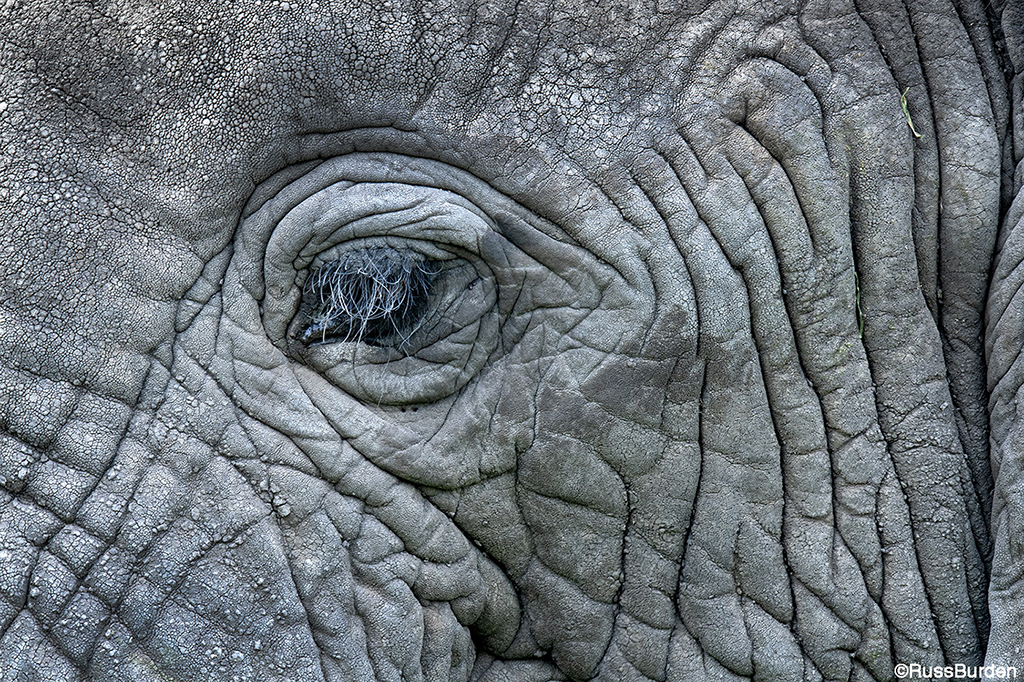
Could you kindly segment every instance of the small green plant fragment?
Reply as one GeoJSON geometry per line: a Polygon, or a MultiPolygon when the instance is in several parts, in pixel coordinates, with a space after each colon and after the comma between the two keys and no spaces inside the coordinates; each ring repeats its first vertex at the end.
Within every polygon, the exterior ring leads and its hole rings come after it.
{"type": "Polygon", "coordinates": [[[908,125],[914,137],[919,138],[924,137],[915,129],[908,107],[907,94],[910,88],[908,87],[902,92],[900,99],[901,107],[906,119],[908,125]]]}

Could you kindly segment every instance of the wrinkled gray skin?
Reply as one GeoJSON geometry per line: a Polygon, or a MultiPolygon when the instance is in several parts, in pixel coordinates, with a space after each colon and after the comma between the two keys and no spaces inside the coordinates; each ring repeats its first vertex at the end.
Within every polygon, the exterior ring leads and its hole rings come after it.
{"type": "Polygon", "coordinates": [[[250,2],[227,6],[53,2],[50,7],[9,0],[0,13],[0,680],[889,680],[895,663],[1024,663],[1024,420],[1016,417],[1024,379],[1024,199],[1009,206],[1020,185],[1016,69],[1024,69],[1024,6],[889,0],[630,4],[250,2]],[[418,328],[401,350],[352,341],[301,344],[303,284],[315,268],[355,249],[386,246],[446,264],[418,328]]]}

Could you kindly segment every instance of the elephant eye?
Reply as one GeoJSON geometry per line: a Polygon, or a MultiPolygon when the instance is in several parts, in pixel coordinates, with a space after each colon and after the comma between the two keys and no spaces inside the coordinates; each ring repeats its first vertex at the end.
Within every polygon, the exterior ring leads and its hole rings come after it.
{"type": "Polygon", "coordinates": [[[380,347],[405,348],[424,317],[437,277],[441,271],[441,263],[410,250],[385,246],[351,251],[315,269],[306,281],[303,290],[303,305],[307,322],[298,339],[305,344],[357,341],[380,347]]]}
{"type": "MultiPolygon", "coordinates": [[[[588,310],[589,303],[580,301],[577,264],[586,260],[581,250],[554,237],[563,233],[470,174],[440,162],[386,153],[352,153],[286,169],[258,189],[237,231],[238,285],[258,303],[251,309],[258,314],[267,338],[306,381],[318,376],[353,398],[380,407],[437,402],[460,390],[518,343],[536,319],[529,311],[540,309],[588,310]],[[572,263],[565,278],[552,273],[572,263]]],[[[248,308],[235,305],[236,316],[248,308]]]]}

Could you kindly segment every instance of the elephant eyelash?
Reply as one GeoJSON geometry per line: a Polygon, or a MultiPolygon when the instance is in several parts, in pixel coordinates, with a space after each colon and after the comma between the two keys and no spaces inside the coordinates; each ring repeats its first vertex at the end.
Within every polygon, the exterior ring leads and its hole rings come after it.
{"type": "Polygon", "coordinates": [[[380,347],[405,347],[423,319],[437,277],[441,271],[441,263],[409,249],[398,249],[387,246],[353,250],[313,271],[304,284],[303,293],[308,323],[298,338],[305,345],[335,342],[361,342],[380,347]]]}

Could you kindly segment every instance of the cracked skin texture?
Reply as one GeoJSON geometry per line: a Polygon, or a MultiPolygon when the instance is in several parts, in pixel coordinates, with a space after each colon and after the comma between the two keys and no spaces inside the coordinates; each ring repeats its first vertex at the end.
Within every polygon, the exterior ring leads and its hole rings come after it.
{"type": "Polygon", "coordinates": [[[470,3],[251,2],[172,9],[164,3],[10,2],[0,9],[0,681],[417,680],[888,680],[896,663],[1022,663],[1021,437],[1019,433],[1021,209],[1000,220],[1018,186],[1010,78],[1022,67],[1020,5],[934,2],[470,3]],[[388,247],[444,264],[416,330],[401,349],[349,340],[304,344],[303,284],[317,268],[360,250],[388,247]]]}

